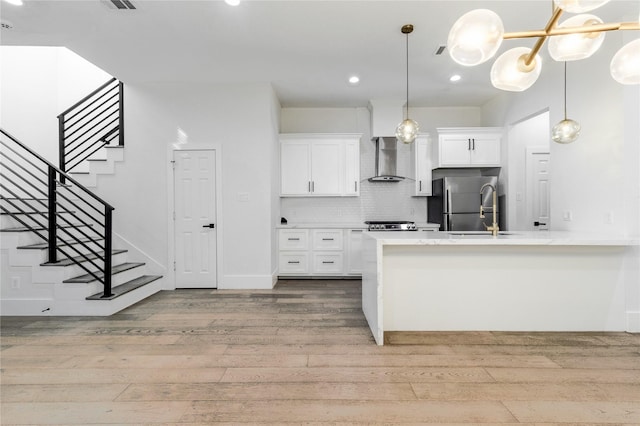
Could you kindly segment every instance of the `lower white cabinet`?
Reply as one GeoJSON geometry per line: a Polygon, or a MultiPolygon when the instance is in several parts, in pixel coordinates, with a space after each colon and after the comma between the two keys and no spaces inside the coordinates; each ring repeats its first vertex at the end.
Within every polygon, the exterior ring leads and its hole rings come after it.
{"type": "Polygon", "coordinates": [[[362,272],[361,253],[363,229],[279,229],[279,276],[345,276],[360,275],[362,272]]]}
{"type": "Polygon", "coordinates": [[[364,230],[360,229],[351,229],[346,231],[347,233],[347,266],[346,273],[350,275],[362,275],[362,243],[364,230]]]}

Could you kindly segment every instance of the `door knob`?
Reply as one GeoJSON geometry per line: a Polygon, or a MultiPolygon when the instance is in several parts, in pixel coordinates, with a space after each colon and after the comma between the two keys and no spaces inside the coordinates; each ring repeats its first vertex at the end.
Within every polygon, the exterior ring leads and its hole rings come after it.
{"type": "Polygon", "coordinates": [[[203,225],[203,228],[215,228],[215,224],[211,223],[213,224],[203,225]]]}

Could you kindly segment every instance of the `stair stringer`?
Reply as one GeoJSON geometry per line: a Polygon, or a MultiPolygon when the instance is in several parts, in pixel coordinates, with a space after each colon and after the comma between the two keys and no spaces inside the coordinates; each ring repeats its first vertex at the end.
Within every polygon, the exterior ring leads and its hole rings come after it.
{"type": "Polygon", "coordinates": [[[70,174],[81,184],[86,187],[91,188],[97,187],[98,177],[102,175],[111,175],[115,174],[116,168],[116,164],[124,161],[124,147],[118,146],[106,146],[101,149],[98,157],[87,160],[86,165],[80,165],[77,171],[73,170],[70,174]]]}
{"type": "MultiPolygon", "coordinates": [[[[63,283],[67,279],[86,272],[77,265],[61,266],[47,266],[42,264],[46,259],[46,250],[32,250],[18,249],[17,247],[34,242],[25,232],[19,233],[2,233],[0,240],[0,254],[2,270],[0,284],[1,291],[0,308],[0,315],[7,316],[104,316],[111,315],[156,293],[165,286],[163,277],[112,300],[85,300],[89,296],[102,291],[103,287],[99,282],[83,283],[63,283]]],[[[146,275],[146,264],[112,276],[112,284],[114,288],[140,275],[146,275]]],[[[113,256],[113,264],[128,262],[127,253],[121,253],[113,256]]]]}

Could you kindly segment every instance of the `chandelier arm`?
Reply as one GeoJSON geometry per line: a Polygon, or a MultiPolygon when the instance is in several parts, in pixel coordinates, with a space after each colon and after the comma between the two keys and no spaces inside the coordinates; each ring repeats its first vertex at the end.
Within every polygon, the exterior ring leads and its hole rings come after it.
{"type": "Polygon", "coordinates": [[[594,33],[621,30],[640,30],[640,23],[636,22],[620,22],[618,23],[608,23],[571,27],[554,28],[546,32],[543,30],[536,30],[516,32],[510,32],[503,35],[504,40],[510,39],[529,38],[552,36],[557,36],[578,33],[594,33]]]}
{"type": "Polygon", "coordinates": [[[526,66],[530,66],[533,62],[537,54],[543,45],[549,33],[556,25],[563,11],[560,7],[556,7],[554,11],[545,28],[545,35],[540,37],[529,54],[527,58],[525,58],[524,63],[526,66]]]}

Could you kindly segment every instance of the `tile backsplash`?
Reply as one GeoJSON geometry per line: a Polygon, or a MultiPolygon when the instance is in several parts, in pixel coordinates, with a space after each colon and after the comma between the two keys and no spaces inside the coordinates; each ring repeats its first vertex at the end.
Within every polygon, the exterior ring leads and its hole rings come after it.
{"type": "Polygon", "coordinates": [[[410,179],[395,183],[372,183],[365,179],[361,182],[360,197],[305,197],[281,198],[281,216],[287,219],[289,223],[306,223],[325,222],[329,223],[350,222],[363,222],[367,220],[409,220],[417,222],[427,222],[427,204],[426,197],[411,197],[415,182],[410,179]]]}

